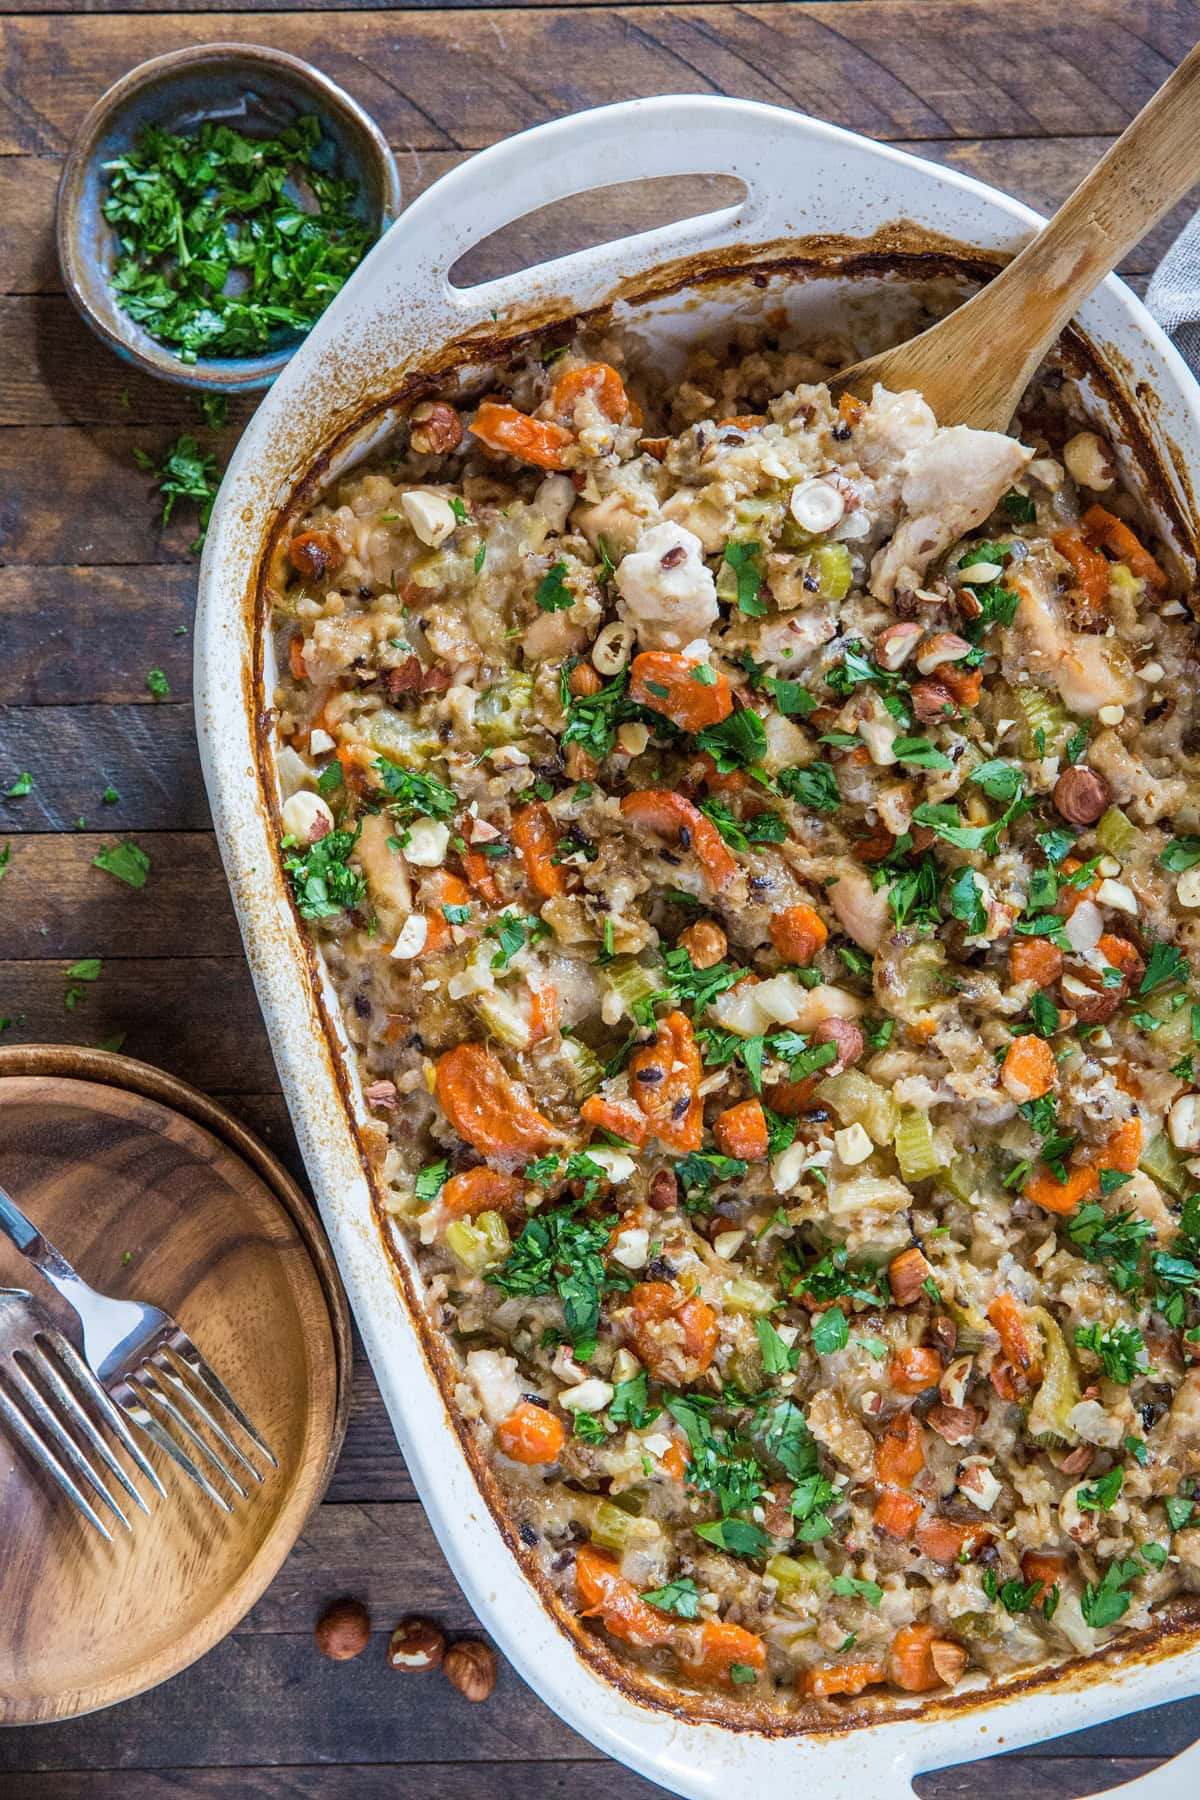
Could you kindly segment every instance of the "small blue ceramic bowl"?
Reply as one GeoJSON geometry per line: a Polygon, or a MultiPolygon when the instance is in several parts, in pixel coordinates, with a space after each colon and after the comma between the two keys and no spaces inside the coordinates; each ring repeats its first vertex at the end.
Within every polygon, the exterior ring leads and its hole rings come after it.
{"type": "Polygon", "coordinates": [[[118,355],[151,374],[191,388],[230,393],[265,388],[276,378],[302,339],[294,334],[262,354],[184,362],[170,347],[155,340],[120,307],[109,281],[117,259],[117,241],[101,210],[108,189],[103,164],[132,149],[148,123],[183,134],[210,118],[267,136],[305,114],[317,115],[331,144],[333,166],[358,186],[361,215],[383,233],[399,213],[402,195],[394,157],[376,124],[342,89],[304,61],[267,47],[219,43],[174,51],[139,65],[104,94],[81,125],[64,167],[58,193],[56,227],[58,257],[66,289],[85,320],[118,355]]]}

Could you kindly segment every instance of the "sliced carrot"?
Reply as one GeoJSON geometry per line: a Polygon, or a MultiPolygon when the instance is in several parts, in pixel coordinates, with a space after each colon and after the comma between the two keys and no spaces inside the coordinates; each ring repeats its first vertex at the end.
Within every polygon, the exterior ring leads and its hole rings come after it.
{"type": "Polygon", "coordinates": [[[969,669],[943,663],[938,669],[937,678],[949,691],[959,709],[968,710],[978,704],[982,689],[982,672],[978,669],[969,669]]]}
{"type": "Polygon", "coordinates": [[[1112,1170],[1131,1175],[1136,1171],[1142,1148],[1143,1132],[1140,1119],[1132,1117],[1123,1122],[1106,1142],[1098,1160],[1098,1168],[1112,1170]]]}
{"type": "Polygon", "coordinates": [[[815,1075],[793,1081],[771,1084],[766,1091],[766,1099],[772,1110],[787,1118],[801,1117],[814,1106],[816,1091],[822,1077],[815,1075]]]}
{"type": "Polygon", "coordinates": [[[536,893],[544,899],[563,894],[569,886],[566,871],[553,860],[560,838],[547,808],[541,802],[532,802],[517,809],[513,814],[510,836],[520,855],[527,880],[536,893]]]}
{"type": "Polygon", "coordinates": [[[888,1363],[888,1381],[896,1391],[906,1395],[916,1395],[937,1384],[942,1372],[941,1358],[935,1349],[916,1346],[910,1346],[896,1352],[888,1363]]]}
{"type": "Polygon", "coordinates": [[[497,1445],[503,1454],[513,1460],[528,1465],[546,1465],[558,1461],[565,1439],[564,1426],[555,1415],[529,1401],[521,1401],[510,1415],[501,1422],[496,1431],[497,1445]]]}
{"type": "Polygon", "coordinates": [[[559,1000],[557,989],[553,984],[545,983],[530,987],[530,1042],[539,1042],[554,1035],[558,1028],[559,1000]]]}
{"type": "Polygon", "coordinates": [[[723,1111],[714,1122],[713,1130],[718,1149],[724,1155],[750,1162],[764,1160],[768,1151],[768,1135],[766,1119],[762,1103],[756,1098],[751,1098],[723,1111]]]}
{"type": "Polygon", "coordinates": [[[722,419],[718,423],[721,428],[729,427],[745,431],[753,429],[766,423],[766,415],[756,414],[732,415],[722,419]]]}
{"type": "Polygon", "coordinates": [[[307,672],[304,659],[305,640],[303,634],[294,634],[290,640],[288,648],[289,671],[296,682],[304,682],[307,678],[307,672]]]}
{"type": "Polygon", "coordinates": [[[724,844],[717,827],[682,795],[670,789],[644,789],[626,795],[621,802],[621,813],[632,823],[672,839],[676,846],[693,852],[713,887],[724,888],[737,875],[737,863],[724,844]]]}
{"type": "Polygon", "coordinates": [[[717,1314],[698,1296],[690,1295],[673,1283],[657,1281],[637,1284],[630,1292],[628,1324],[635,1351],[654,1376],[665,1378],[677,1373],[681,1357],[688,1371],[687,1380],[695,1379],[710,1366],[717,1347],[718,1335],[717,1314]]]}
{"type": "Polygon", "coordinates": [[[1065,529],[1052,534],[1053,547],[1071,564],[1075,587],[1092,613],[1098,614],[1106,611],[1109,587],[1109,564],[1103,556],[1089,546],[1082,533],[1076,529],[1065,529]]]}
{"type": "Polygon", "coordinates": [[[502,903],[502,897],[494,876],[490,859],[480,851],[468,848],[462,852],[463,863],[470,886],[488,905],[499,907],[502,903]]]}
{"type": "Polygon", "coordinates": [[[494,1052],[480,1043],[465,1043],[440,1056],[435,1069],[436,1098],[458,1135],[485,1156],[532,1158],[564,1143],[563,1135],[533,1107],[494,1052]]]}
{"type": "Polygon", "coordinates": [[[1099,891],[1100,882],[1099,878],[1095,878],[1085,886],[1079,886],[1065,882],[1065,877],[1076,874],[1083,866],[1079,860],[1073,857],[1067,857],[1061,865],[1060,873],[1064,880],[1064,885],[1060,887],[1054,910],[1068,918],[1085,899],[1094,899],[1099,891]]]}
{"type": "Polygon", "coordinates": [[[473,1217],[484,1210],[505,1213],[511,1210],[521,1191],[521,1183],[512,1175],[493,1170],[485,1166],[479,1166],[453,1175],[444,1185],[439,1196],[444,1213],[450,1217],[473,1217]]]}
{"type": "Polygon", "coordinates": [[[1048,987],[1058,980],[1063,971],[1063,951],[1046,939],[1029,938],[1016,941],[1009,950],[1008,961],[1010,978],[1014,983],[1030,981],[1043,988],[1048,987]]]}
{"type": "Polygon", "coordinates": [[[907,1306],[916,1302],[925,1290],[925,1284],[932,1276],[932,1268],[920,1249],[914,1245],[908,1248],[892,1259],[888,1267],[889,1284],[893,1299],[897,1305],[907,1306]]]}
{"type": "Polygon", "coordinates": [[[1134,575],[1145,582],[1149,590],[1156,595],[1165,594],[1168,586],[1167,576],[1159,564],[1127,524],[1099,505],[1092,505],[1083,516],[1082,525],[1088,540],[1106,550],[1115,558],[1126,563],[1134,575]]]}
{"type": "Polygon", "coordinates": [[[600,361],[564,371],[555,383],[551,395],[551,403],[555,411],[564,415],[571,415],[578,400],[586,393],[592,396],[600,410],[613,422],[619,422],[631,409],[621,377],[611,365],[600,361]]]}
{"type": "Polygon", "coordinates": [[[942,1637],[932,1624],[918,1623],[901,1628],[892,1642],[889,1660],[890,1676],[896,1685],[909,1692],[924,1692],[943,1685],[933,1660],[934,1646],[939,1643],[952,1644],[957,1651],[960,1647],[955,1640],[942,1637]]]}
{"type": "Polygon", "coordinates": [[[1026,1584],[1040,1583],[1039,1591],[1031,1604],[1038,1604],[1046,1590],[1062,1584],[1069,1566],[1068,1558],[1063,1553],[1041,1550],[1027,1550],[1021,1557],[1021,1573],[1026,1584]]]}
{"type": "Polygon", "coordinates": [[[921,1516],[921,1503],[913,1496],[897,1488],[887,1487],[881,1491],[873,1512],[873,1524],[875,1529],[888,1536],[901,1540],[906,1539],[912,1535],[921,1516]]]}
{"type": "Polygon", "coordinates": [[[678,1627],[669,1615],[643,1601],[631,1581],[621,1575],[616,1558],[586,1543],[577,1550],[575,1564],[576,1588],[583,1616],[599,1617],[607,1631],[616,1638],[643,1647],[672,1643],[678,1627]]]}
{"type": "Polygon", "coordinates": [[[922,1428],[910,1411],[905,1411],[892,1419],[875,1449],[875,1474],[878,1481],[886,1486],[907,1487],[924,1468],[925,1460],[922,1428]]]}
{"type": "Polygon", "coordinates": [[[1047,1210],[1062,1216],[1073,1214],[1098,1186],[1099,1174],[1094,1164],[1068,1169],[1066,1182],[1060,1183],[1052,1171],[1043,1167],[1030,1178],[1023,1190],[1025,1197],[1047,1210]]]}
{"type": "Polygon", "coordinates": [[[576,441],[573,433],[549,421],[533,418],[510,405],[484,400],[480,405],[470,426],[471,433],[488,448],[510,455],[517,460],[550,470],[559,470],[565,466],[565,451],[576,441]]]}
{"type": "Polygon", "coordinates": [[[768,928],[772,944],[784,962],[796,966],[807,966],[828,939],[828,932],[824,922],[813,908],[805,904],[797,904],[772,915],[768,928]]]}
{"type": "Polygon", "coordinates": [[[433,913],[422,913],[426,923],[426,933],[421,955],[428,956],[438,954],[448,948],[452,942],[449,925],[444,916],[440,911],[433,913]]]}
{"type": "Polygon", "coordinates": [[[630,696],[632,700],[662,714],[683,731],[693,733],[724,720],[733,710],[732,694],[727,677],[703,661],[663,651],[645,651],[635,657],[631,670],[630,696]],[[705,671],[705,679],[697,679],[700,671],[705,671]]]}
{"type": "Polygon", "coordinates": [[[706,1621],[690,1630],[680,1629],[673,1644],[680,1663],[694,1679],[705,1682],[729,1680],[732,1667],[738,1666],[761,1672],[766,1665],[766,1646],[761,1638],[730,1621],[715,1619],[706,1621]]]}
{"type": "Polygon", "coordinates": [[[689,1018],[677,1010],[658,1022],[656,1043],[635,1052],[628,1063],[630,1091],[663,1146],[684,1153],[699,1150],[703,1133],[703,1101],[698,1093],[703,1068],[689,1018]]]}
{"type": "Polygon", "coordinates": [[[865,403],[848,392],[842,392],[838,404],[838,417],[839,423],[852,429],[861,419],[867,409],[865,403]]]}
{"type": "Polygon", "coordinates": [[[316,581],[336,571],[344,560],[345,554],[338,539],[332,532],[323,530],[310,530],[293,537],[289,543],[288,554],[294,568],[304,579],[316,581]]]}
{"type": "Polygon", "coordinates": [[[990,1535],[979,1527],[934,1515],[923,1519],[917,1529],[915,1542],[920,1552],[931,1560],[947,1565],[953,1565],[970,1558],[990,1535]]]}
{"type": "Polygon", "coordinates": [[[1032,1342],[1023,1306],[1012,1293],[1003,1292],[995,1296],[988,1308],[988,1318],[1000,1336],[1002,1349],[1009,1363],[1023,1375],[1035,1380],[1040,1373],[1040,1357],[1032,1342]]]}
{"type": "Polygon", "coordinates": [[[801,1671],[797,1678],[797,1690],[804,1697],[857,1696],[870,1686],[879,1684],[887,1680],[887,1669],[883,1663],[872,1661],[854,1661],[801,1671]]]}
{"type": "Polygon", "coordinates": [[[1140,982],[1145,970],[1144,960],[1135,945],[1127,939],[1105,932],[1098,940],[1097,947],[1104,959],[1131,982],[1135,980],[1140,982]]]}
{"type": "Polygon", "coordinates": [[[596,1129],[605,1130],[637,1148],[643,1147],[650,1134],[649,1123],[629,1104],[621,1104],[597,1094],[585,1099],[581,1107],[581,1116],[585,1123],[596,1129]]]}
{"type": "Polygon", "coordinates": [[[1052,1049],[1046,1040],[1034,1034],[1027,1034],[1014,1038],[1006,1053],[1001,1069],[1001,1082],[1006,1091],[1021,1104],[1038,1099],[1050,1091],[1056,1080],[1057,1064],[1052,1049]]]}
{"type": "Polygon", "coordinates": [[[673,1479],[682,1482],[689,1461],[683,1445],[677,1440],[672,1440],[668,1448],[658,1460],[661,1468],[673,1479]]]}

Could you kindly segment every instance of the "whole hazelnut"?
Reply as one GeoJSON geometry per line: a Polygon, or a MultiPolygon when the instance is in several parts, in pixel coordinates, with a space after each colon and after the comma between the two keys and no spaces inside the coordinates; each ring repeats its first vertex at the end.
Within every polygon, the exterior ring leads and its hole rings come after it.
{"type": "Polygon", "coordinates": [[[678,1181],[673,1171],[666,1168],[659,1168],[654,1174],[651,1180],[647,1197],[648,1204],[654,1211],[665,1212],[673,1209],[678,1203],[678,1181]]]}
{"type": "Polygon", "coordinates": [[[412,449],[419,454],[447,454],[457,449],[462,440],[463,433],[462,422],[456,410],[446,402],[424,402],[415,407],[410,416],[410,441],[412,449]]]}
{"type": "Polygon", "coordinates": [[[366,1608],[359,1600],[342,1598],[333,1602],[320,1616],[314,1629],[314,1640],[321,1653],[331,1660],[342,1661],[354,1658],[366,1648],[370,1637],[370,1619],[366,1608]]]}
{"type": "Polygon", "coordinates": [[[699,920],[688,926],[679,936],[677,945],[687,951],[696,969],[707,969],[721,962],[728,948],[725,932],[710,920],[699,920]]]}
{"type": "Polygon", "coordinates": [[[1076,826],[1086,826],[1098,822],[1112,799],[1112,791],[1106,779],[1097,772],[1083,765],[1073,765],[1065,769],[1059,776],[1053,792],[1054,805],[1066,822],[1076,826]]]}
{"type": "Polygon", "coordinates": [[[841,1072],[861,1060],[865,1049],[865,1037],[859,1026],[850,1020],[832,1016],[821,1021],[813,1032],[813,1042],[817,1044],[830,1042],[835,1045],[837,1052],[836,1061],[831,1065],[827,1065],[823,1073],[829,1075],[841,1072]]]}
{"type": "Polygon", "coordinates": [[[445,1652],[445,1641],[441,1629],[430,1620],[418,1617],[411,1617],[401,1621],[392,1632],[387,1649],[387,1659],[390,1667],[404,1671],[421,1671],[435,1668],[442,1662],[445,1652]]]}
{"type": "Polygon", "coordinates": [[[478,1640],[463,1640],[452,1645],[446,1650],[442,1667],[447,1677],[455,1688],[469,1701],[476,1703],[484,1701],[491,1695],[496,1681],[497,1666],[495,1653],[490,1646],[478,1640]]]}

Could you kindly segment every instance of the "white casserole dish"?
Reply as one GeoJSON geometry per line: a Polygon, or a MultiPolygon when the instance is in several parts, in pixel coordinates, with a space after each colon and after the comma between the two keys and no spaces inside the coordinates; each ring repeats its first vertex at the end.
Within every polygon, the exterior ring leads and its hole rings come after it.
{"type": "MultiPolygon", "coordinates": [[[[978,274],[1025,240],[1038,215],[976,182],[796,114],[732,99],[667,97],[612,106],[547,125],[496,146],[450,174],[413,204],[376,248],[268,395],[243,437],[221,487],[202,563],[196,637],[196,703],[201,752],[214,821],[280,1075],[310,1176],[399,1442],[449,1562],[480,1617],[526,1680],[565,1720],[603,1749],[674,1792],[700,1800],[727,1791],[731,1777],[773,1794],[818,1781],[826,1799],[905,1792],[911,1773],[1012,1748],[1200,1690],[1200,1630],[1181,1631],[1053,1675],[932,1704],[890,1705],[888,1718],[834,1733],[772,1732],[697,1717],[630,1681],[592,1638],[578,1638],[521,1567],[481,1476],[451,1422],[435,1370],[440,1356],[418,1314],[416,1271],[401,1251],[389,1259],[354,1124],[367,1116],[342,1036],[336,998],[293,912],[276,856],[278,801],[263,710],[273,684],[255,611],[272,529],[302,482],[362,454],[397,415],[388,402],[416,372],[470,362],[469,350],[611,303],[664,354],[729,317],[783,304],[804,325],[859,320],[866,347],[912,328],[914,284],[945,303],[953,274],[978,274]],[[714,173],[739,176],[748,191],[744,203],[463,291],[448,281],[454,262],[483,236],[551,200],[642,177],[714,173]]],[[[1108,366],[1134,378],[1108,424],[1122,440],[1133,422],[1154,441],[1161,461],[1160,501],[1186,554],[1197,541],[1185,470],[1200,467],[1200,389],[1129,289],[1111,278],[1086,305],[1080,322],[1108,366]]],[[[1195,1788],[1194,1751],[1141,1785],[1181,1796],[1195,1788]]]]}

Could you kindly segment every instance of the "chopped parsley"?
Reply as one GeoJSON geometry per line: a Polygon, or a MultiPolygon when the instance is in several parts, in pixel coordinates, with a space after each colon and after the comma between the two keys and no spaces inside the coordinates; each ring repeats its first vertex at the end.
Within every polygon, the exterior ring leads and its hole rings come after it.
{"type": "Polygon", "coordinates": [[[565,1328],[577,1360],[584,1362],[594,1353],[602,1293],[608,1285],[617,1285],[616,1279],[606,1273],[602,1257],[616,1219],[594,1220],[577,1218],[570,1207],[537,1215],[527,1221],[502,1267],[487,1274],[486,1279],[507,1295],[542,1295],[556,1293],[562,1304],[565,1328]]]}
{"type": "Polygon", "coordinates": [[[1112,1508],[1122,1489],[1124,1477],[1123,1468],[1118,1465],[1093,1483],[1080,1487],[1077,1491],[1077,1503],[1080,1511],[1107,1511],[1112,1508]]]}
{"type": "Polygon", "coordinates": [[[733,712],[718,724],[706,727],[696,735],[696,746],[712,756],[720,773],[730,773],[741,768],[756,770],[767,750],[767,736],[762,720],[750,709],[744,708],[733,712]]]}
{"type": "Polygon", "coordinates": [[[140,889],[145,886],[151,864],[149,855],[131,840],[124,840],[112,846],[102,845],[93,860],[93,865],[133,888],[140,889]]]}
{"type": "Polygon", "coordinates": [[[414,1193],[417,1200],[423,1204],[428,1204],[437,1198],[449,1175],[449,1163],[445,1158],[421,1168],[417,1176],[414,1186],[414,1193]]]}
{"type": "Polygon", "coordinates": [[[1142,1564],[1135,1558],[1115,1560],[1108,1565],[1099,1584],[1088,1583],[1081,1598],[1081,1612],[1086,1623],[1094,1630],[1104,1629],[1116,1623],[1128,1611],[1132,1596],[1125,1589],[1144,1572],[1142,1564]]]}
{"type": "Polygon", "coordinates": [[[574,597],[566,586],[564,578],[567,572],[567,565],[564,560],[555,563],[538,584],[534,597],[537,605],[543,612],[553,612],[568,609],[574,602],[574,597]]]}
{"type": "Polygon", "coordinates": [[[334,830],[304,849],[289,845],[289,840],[284,839],[283,869],[291,881],[299,912],[307,920],[319,920],[356,910],[366,900],[366,881],[361,871],[350,867],[348,860],[357,843],[358,831],[334,830]]]}
{"type": "Polygon", "coordinates": [[[148,671],[146,678],[146,686],[156,701],[169,697],[170,689],[166,675],[161,669],[153,668],[148,671]]]}
{"type": "Polygon", "coordinates": [[[153,474],[161,505],[161,518],[164,525],[169,523],[177,501],[190,500],[197,506],[199,535],[190,547],[194,552],[203,545],[218,487],[216,458],[210,454],[202,452],[195,438],[185,433],[179,435],[165,451],[160,462],[143,449],[135,449],[134,456],[139,466],[153,474]]]}
{"type": "Polygon", "coordinates": [[[21,798],[27,796],[34,786],[32,774],[26,770],[18,775],[9,788],[3,791],[3,798],[21,798]]]}
{"type": "Polygon", "coordinates": [[[732,543],[725,545],[724,562],[734,573],[736,578],[736,596],[738,609],[747,616],[760,617],[766,614],[766,603],[761,597],[761,581],[756,560],[762,547],[758,542],[732,543]]]}
{"type": "Polygon", "coordinates": [[[201,356],[241,356],[263,352],[308,330],[351,274],[376,234],[361,215],[357,185],[331,171],[333,146],[315,116],[306,114],[270,137],[252,136],[210,119],[186,137],[147,124],[133,149],[105,163],[109,187],[101,209],[118,236],[118,256],[110,281],[119,306],[153,336],[191,363],[201,356]]]}
{"type": "Polygon", "coordinates": [[[1187,834],[1172,838],[1158,859],[1162,867],[1176,873],[1185,871],[1200,863],[1200,836],[1187,834]]]}
{"type": "Polygon", "coordinates": [[[1106,1377],[1126,1387],[1139,1375],[1147,1372],[1146,1345],[1139,1329],[1118,1324],[1110,1327],[1094,1324],[1075,1328],[1075,1346],[1091,1351],[1100,1361],[1106,1377]]]}
{"type": "Polygon", "coordinates": [[[374,769],[380,778],[387,797],[388,812],[398,823],[407,824],[417,817],[422,816],[444,821],[450,818],[458,807],[458,798],[452,789],[436,778],[400,767],[380,756],[374,760],[374,769]]]}
{"type": "Polygon", "coordinates": [[[659,1610],[670,1613],[685,1619],[696,1619],[699,1615],[699,1594],[693,1579],[689,1577],[676,1577],[662,1587],[642,1592],[641,1599],[659,1610]]]}
{"type": "Polygon", "coordinates": [[[841,805],[841,795],[833,765],[819,760],[805,766],[783,769],[774,779],[774,785],[787,797],[811,810],[823,813],[835,813],[841,805]]]}

